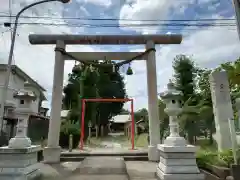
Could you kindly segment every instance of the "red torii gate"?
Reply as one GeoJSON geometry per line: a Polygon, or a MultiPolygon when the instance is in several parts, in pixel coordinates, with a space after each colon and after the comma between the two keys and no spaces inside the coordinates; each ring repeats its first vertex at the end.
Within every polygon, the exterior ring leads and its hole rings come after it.
{"type": "Polygon", "coordinates": [[[80,149],[83,150],[84,142],[84,126],[85,120],[84,118],[85,116],[86,102],[131,102],[131,137],[132,147],[132,151],[134,148],[134,143],[135,129],[134,116],[133,103],[133,99],[123,98],[125,99],[107,99],[101,98],[98,98],[94,99],[82,99],[82,108],[81,125],[81,130],[80,145],[80,149]]]}

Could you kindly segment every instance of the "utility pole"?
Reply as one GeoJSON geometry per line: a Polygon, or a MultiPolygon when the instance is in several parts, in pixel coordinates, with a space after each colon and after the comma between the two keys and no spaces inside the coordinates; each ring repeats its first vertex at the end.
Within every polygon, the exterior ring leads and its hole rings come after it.
{"type": "Polygon", "coordinates": [[[236,21],[237,28],[239,39],[240,41],[240,0],[233,0],[233,4],[235,13],[236,21]]]}

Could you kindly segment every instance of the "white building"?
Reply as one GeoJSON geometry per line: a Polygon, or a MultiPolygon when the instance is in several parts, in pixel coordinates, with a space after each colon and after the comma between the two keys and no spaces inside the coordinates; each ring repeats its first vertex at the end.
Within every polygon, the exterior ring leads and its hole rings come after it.
{"type": "MultiPolygon", "coordinates": [[[[9,83],[5,105],[3,130],[7,133],[8,138],[9,138],[13,137],[16,131],[17,118],[15,114],[15,110],[20,104],[23,105],[25,101],[16,99],[13,96],[14,92],[18,91],[21,89],[28,89],[34,92],[37,98],[36,99],[32,104],[32,112],[34,112],[30,115],[29,122],[32,125],[32,121],[39,120],[44,120],[48,119],[47,114],[48,108],[45,108],[41,107],[43,101],[47,99],[46,98],[44,94],[45,89],[29,76],[17,66],[16,65],[12,65],[12,69],[10,77],[9,83]]],[[[4,84],[7,71],[7,65],[5,64],[0,64],[0,102],[2,97],[1,98],[2,91],[4,87],[4,84]]]]}
{"type": "MultiPolygon", "coordinates": [[[[33,112],[37,114],[36,115],[41,113],[44,114],[42,107],[41,109],[42,101],[46,100],[46,98],[44,95],[44,91],[46,91],[45,89],[29,76],[24,72],[17,66],[16,65],[12,65],[12,69],[8,88],[6,101],[5,108],[5,116],[11,115],[12,110],[17,107],[18,102],[16,102],[17,100],[13,98],[13,93],[19,90],[20,89],[27,88],[34,92],[35,93],[37,97],[36,101],[33,102],[32,107],[33,112]]],[[[4,85],[4,83],[6,75],[7,65],[5,64],[0,64],[0,99],[1,101],[1,96],[4,85]]],[[[19,103],[23,103],[25,102],[21,102],[19,103]]]]}

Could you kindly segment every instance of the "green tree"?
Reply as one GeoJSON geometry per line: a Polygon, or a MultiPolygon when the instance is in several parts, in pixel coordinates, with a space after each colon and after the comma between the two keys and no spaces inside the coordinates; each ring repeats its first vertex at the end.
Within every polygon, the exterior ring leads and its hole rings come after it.
{"type": "Polygon", "coordinates": [[[166,137],[169,133],[169,118],[167,114],[166,114],[164,110],[166,107],[165,103],[160,99],[159,98],[158,103],[159,116],[160,122],[160,141],[162,142],[165,137],[166,139],[166,137]]]}
{"type": "MultiPolygon", "coordinates": [[[[189,106],[194,106],[198,103],[198,99],[199,99],[194,90],[196,86],[195,82],[197,75],[197,69],[194,63],[191,58],[190,58],[185,55],[177,55],[174,59],[173,63],[174,75],[175,85],[178,90],[182,91],[183,95],[183,104],[186,106],[191,107],[189,106]]],[[[180,123],[183,127],[181,128],[186,132],[189,143],[194,143],[194,138],[196,135],[195,126],[196,128],[196,118],[197,114],[190,108],[186,109],[185,109],[180,118],[180,123]]]]}
{"type": "Polygon", "coordinates": [[[141,108],[143,109],[139,109],[136,113],[135,111],[134,116],[135,121],[144,120],[144,121],[148,121],[148,110],[145,108],[141,108]]]}
{"type": "MultiPolygon", "coordinates": [[[[98,83],[97,84],[97,88],[99,93],[99,97],[103,98],[118,99],[122,99],[127,98],[124,81],[123,82],[123,78],[120,74],[119,71],[114,72],[113,73],[112,68],[99,68],[99,74],[100,74],[98,83]]],[[[120,114],[123,108],[124,102],[101,102],[97,107],[97,124],[99,125],[103,125],[105,129],[105,132],[107,132],[107,125],[109,121],[112,117],[117,115],[120,114]]]]}
{"type": "Polygon", "coordinates": [[[240,90],[240,59],[239,57],[236,61],[232,62],[227,62],[222,64],[217,68],[216,69],[217,71],[221,70],[225,70],[227,72],[228,76],[229,83],[230,87],[232,93],[239,92],[240,90]]]}
{"type": "MultiPolygon", "coordinates": [[[[194,80],[195,80],[197,74],[197,70],[194,63],[190,58],[185,55],[177,55],[174,59],[173,63],[174,75],[175,85],[178,90],[182,91],[183,95],[183,102],[185,102],[187,101],[195,95],[194,88],[195,88],[195,84],[194,80]]],[[[192,100],[194,100],[193,98],[192,100]]]]}
{"type": "Polygon", "coordinates": [[[198,83],[199,93],[201,97],[201,100],[198,106],[199,113],[200,117],[200,128],[203,132],[205,136],[205,137],[209,136],[209,143],[212,144],[213,144],[213,134],[216,130],[215,127],[215,123],[214,118],[212,101],[211,94],[209,78],[209,76],[212,71],[207,69],[199,69],[198,72],[198,83]]]}
{"type": "Polygon", "coordinates": [[[149,123],[148,114],[148,110],[145,108],[141,108],[143,109],[140,109],[136,112],[134,112],[134,121],[137,122],[141,120],[145,121],[144,122],[144,126],[146,131],[150,130],[149,129],[149,123]]]}
{"type": "MultiPolygon", "coordinates": [[[[101,98],[108,98],[112,99],[117,98],[126,98],[125,85],[123,81],[123,78],[118,71],[113,72],[111,68],[96,68],[92,70],[89,66],[83,65],[80,69],[73,68],[73,72],[69,74],[68,84],[64,88],[64,93],[63,104],[64,108],[70,110],[69,119],[76,121],[80,120],[81,111],[80,106],[80,94],[84,99],[101,98]]],[[[110,118],[120,113],[125,102],[86,102],[85,118],[85,124],[87,129],[88,122],[91,121],[93,125],[102,125],[106,126],[110,118]]]]}

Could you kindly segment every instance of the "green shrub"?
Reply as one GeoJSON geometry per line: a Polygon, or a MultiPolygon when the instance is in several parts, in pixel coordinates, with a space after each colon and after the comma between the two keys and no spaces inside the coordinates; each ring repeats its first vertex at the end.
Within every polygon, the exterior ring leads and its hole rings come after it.
{"type": "Polygon", "coordinates": [[[200,168],[204,168],[206,165],[207,164],[214,164],[214,163],[218,158],[218,154],[215,152],[207,150],[199,150],[196,155],[196,157],[197,163],[200,168]]]}
{"type": "MultiPolygon", "coordinates": [[[[226,167],[230,167],[232,163],[233,164],[234,164],[234,160],[232,151],[231,149],[220,152],[208,150],[204,150],[202,149],[198,151],[197,154],[196,159],[197,157],[197,163],[200,168],[203,168],[207,165],[205,164],[209,164],[217,166],[226,167]]],[[[237,152],[238,155],[240,153],[239,149],[237,152]]]]}
{"type": "Polygon", "coordinates": [[[218,158],[219,156],[217,164],[215,165],[218,165],[226,167],[230,167],[231,164],[234,164],[234,160],[232,150],[230,149],[231,150],[227,150],[220,152],[219,151],[218,158]]]}
{"type": "Polygon", "coordinates": [[[71,134],[74,135],[79,135],[80,133],[80,128],[79,123],[74,123],[69,120],[65,120],[67,121],[62,122],[61,127],[61,132],[67,135],[71,134]]]}
{"type": "Polygon", "coordinates": [[[68,121],[64,121],[61,125],[60,137],[59,144],[62,148],[68,148],[69,146],[69,137],[71,133],[73,137],[73,148],[76,148],[78,146],[80,138],[80,128],[79,123],[74,123],[69,120],[68,121]]]}

